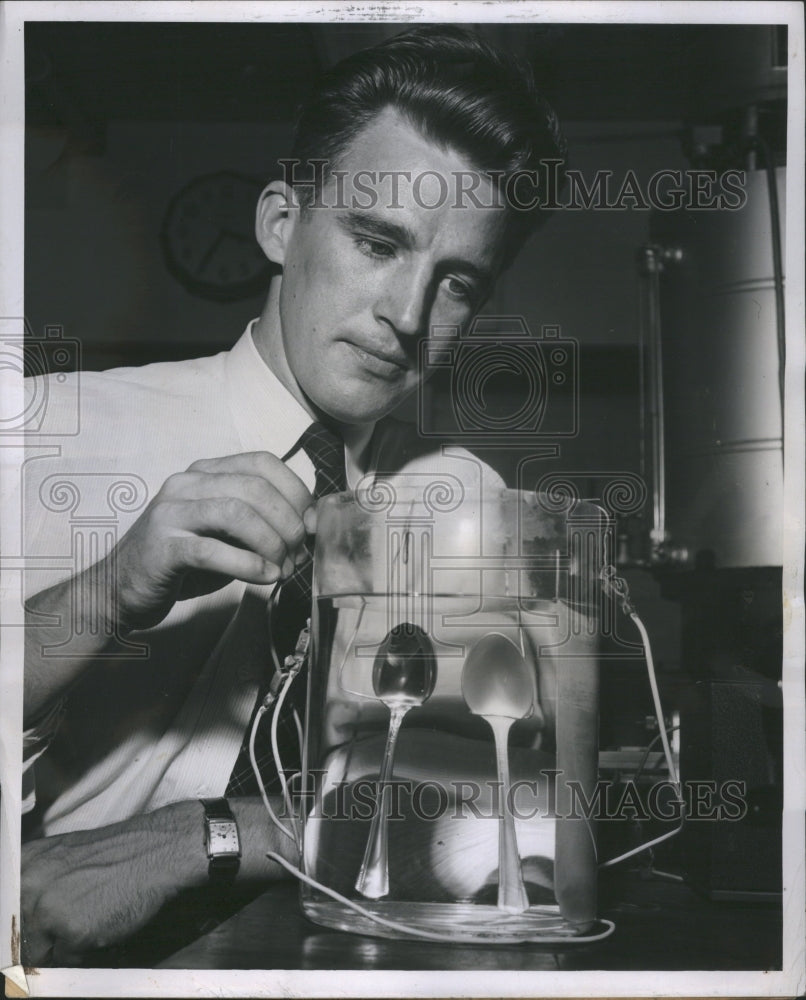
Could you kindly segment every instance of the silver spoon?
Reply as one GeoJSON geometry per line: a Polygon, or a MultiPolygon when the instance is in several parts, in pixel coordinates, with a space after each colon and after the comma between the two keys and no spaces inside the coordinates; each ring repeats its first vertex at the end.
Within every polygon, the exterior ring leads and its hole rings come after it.
{"type": "Polygon", "coordinates": [[[392,629],[381,644],[373,665],[373,688],[376,695],[390,710],[390,722],[378,782],[377,806],[373,816],[363,860],[355,885],[356,890],[368,899],[379,899],[389,893],[387,822],[389,807],[388,797],[397,737],[404,717],[411,708],[423,704],[432,694],[436,681],[437,667],[432,644],[427,634],[417,625],[402,623],[392,629]]]}
{"type": "Polygon", "coordinates": [[[523,881],[513,817],[507,806],[510,786],[508,754],[508,733],[514,721],[530,716],[534,710],[536,691],[534,671],[516,645],[500,632],[489,632],[472,648],[464,664],[461,683],[463,697],[472,714],[481,716],[490,726],[494,734],[498,777],[502,798],[499,820],[499,865],[498,908],[519,914],[529,908],[529,903],[523,881]]]}

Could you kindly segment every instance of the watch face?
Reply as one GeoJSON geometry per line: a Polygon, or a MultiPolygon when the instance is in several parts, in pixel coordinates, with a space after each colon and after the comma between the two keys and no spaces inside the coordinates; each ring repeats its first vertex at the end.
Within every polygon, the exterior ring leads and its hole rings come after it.
{"type": "Polygon", "coordinates": [[[266,289],[273,267],[264,255],[255,235],[255,210],[264,185],[257,179],[231,172],[220,172],[197,178],[179,192],[169,205],[163,223],[161,238],[166,263],[171,273],[193,294],[219,301],[230,301],[258,294],[266,289]]]}
{"type": "Polygon", "coordinates": [[[236,824],[234,820],[208,820],[208,832],[207,843],[208,857],[235,856],[240,857],[241,852],[236,824]]]}

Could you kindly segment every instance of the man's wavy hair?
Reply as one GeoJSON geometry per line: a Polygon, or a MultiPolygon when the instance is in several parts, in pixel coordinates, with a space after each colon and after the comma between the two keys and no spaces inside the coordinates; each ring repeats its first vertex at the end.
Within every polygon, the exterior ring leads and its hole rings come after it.
{"type": "MultiPolygon", "coordinates": [[[[540,200],[545,192],[546,161],[562,161],[553,172],[560,179],[567,149],[554,112],[536,90],[531,67],[507,53],[498,50],[473,32],[459,26],[427,25],[408,31],[348,57],[326,71],[297,117],[293,156],[303,164],[325,159],[333,170],[352,140],[386,107],[396,110],[429,140],[462,154],[479,170],[494,173],[500,186],[520,171],[538,171],[540,200]]],[[[540,204],[529,212],[511,206],[505,257],[510,261],[528,234],[541,223],[548,213],[540,204]]],[[[315,192],[309,185],[299,193],[304,208],[312,202],[315,192]]]]}

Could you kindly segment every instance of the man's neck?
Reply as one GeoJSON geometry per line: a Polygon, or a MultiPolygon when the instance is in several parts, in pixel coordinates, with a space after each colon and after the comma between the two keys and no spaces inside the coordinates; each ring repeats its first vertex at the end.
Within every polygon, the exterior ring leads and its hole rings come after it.
{"type": "Polygon", "coordinates": [[[267,298],[262,312],[252,327],[252,338],[259,355],[267,366],[288,391],[314,419],[320,419],[315,409],[302,391],[289,366],[284,348],[279,306],[281,278],[276,276],[272,280],[267,298]]]}

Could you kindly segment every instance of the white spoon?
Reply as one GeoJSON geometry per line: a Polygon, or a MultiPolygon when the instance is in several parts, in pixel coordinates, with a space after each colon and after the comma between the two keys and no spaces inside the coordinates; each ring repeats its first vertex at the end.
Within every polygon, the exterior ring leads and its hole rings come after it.
{"type": "Polygon", "coordinates": [[[502,799],[499,820],[499,837],[498,908],[514,913],[524,912],[530,906],[523,881],[513,817],[508,807],[510,783],[508,755],[508,733],[514,721],[530,716],[534,710],[536,691],[534,671],[516,645],[500,632],[489,632],[473,647],[464,664],[461,683],[464,700],[471,712],[484,718],[491,728],[494,736],[498,777],[502,799]]]}

